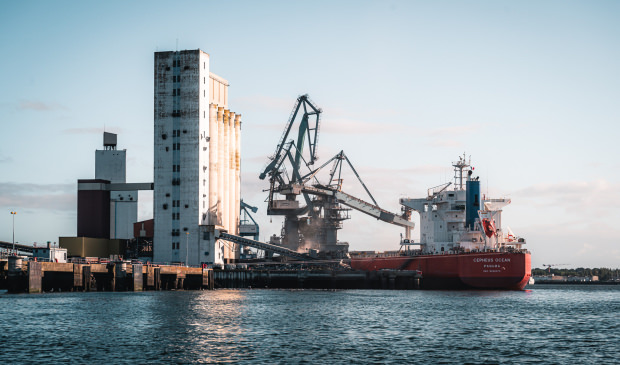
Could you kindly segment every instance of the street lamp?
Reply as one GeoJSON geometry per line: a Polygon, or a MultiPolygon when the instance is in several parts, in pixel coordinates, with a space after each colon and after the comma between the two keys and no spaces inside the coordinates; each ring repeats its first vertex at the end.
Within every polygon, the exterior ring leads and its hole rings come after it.
{"type": "Polygon", "coordinates": [[[14,223],[15,215],[18,213],[14,211],[9,212],[11,213],[13,222],[13,235],[12,239],[13,247],[13,252],[15,255],[15,239],[14,235],[15,231],[14,223]]]}
{"type": "Polygon", "coordinates": [[[186,262],[185,260],[186,266],[190,266],[188,264],[188,246],[189,232],[186,232],[186,262]]]}

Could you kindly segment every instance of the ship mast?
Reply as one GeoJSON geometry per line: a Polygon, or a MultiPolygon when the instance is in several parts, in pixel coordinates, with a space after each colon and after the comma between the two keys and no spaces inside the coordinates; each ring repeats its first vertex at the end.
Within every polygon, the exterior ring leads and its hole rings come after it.
{"type": "Polygon", "coordinates": [[[464,174],[464,170],[470,167],[471,157],[467,161],[465,152],[462,157],[459,157],[459,161],[453,162],[454,172],[454,191],[461,190],[465,190],[465,182],[469,175],[464,174]]]}

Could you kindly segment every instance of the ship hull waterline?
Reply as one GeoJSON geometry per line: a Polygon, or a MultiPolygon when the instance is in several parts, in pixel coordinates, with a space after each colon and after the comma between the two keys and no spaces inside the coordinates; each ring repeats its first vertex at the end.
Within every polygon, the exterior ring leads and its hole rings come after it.
{"type": "Polygon", "coordinates": [[[422,289],[477,289],[500,290],[523,290],[531,276],[531,255],[526,252],[481,252],[475,253],[383,257],[351,258],[351,269],[368,271],[387,270],[419,270],[422,274],[420,285],[422,289]]]}

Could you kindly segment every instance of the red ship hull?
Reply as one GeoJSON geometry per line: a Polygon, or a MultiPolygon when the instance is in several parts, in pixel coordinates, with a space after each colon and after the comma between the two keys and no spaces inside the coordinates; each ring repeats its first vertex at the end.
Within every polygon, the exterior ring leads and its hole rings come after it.
{"type": "Polygon", "coordinates": [[[435,255],[402,256],[392,257],[351,258],[351,268],[355,270],[375,271],[384,269],[399,270],[418,270],[422,271],[421,287],[425,289],[485,289],[508,290],[523,290],[531,276],[531,258],[529,253],[484,252],[474,253],[435,255]]]}

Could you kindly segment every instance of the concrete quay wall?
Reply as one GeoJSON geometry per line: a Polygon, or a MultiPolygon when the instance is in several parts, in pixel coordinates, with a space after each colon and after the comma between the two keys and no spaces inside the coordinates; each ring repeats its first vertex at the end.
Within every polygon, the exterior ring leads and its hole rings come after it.
{"type": "Polygon", "coordinates": [[[190,290],[213,289],[213,269],[175,266],[133,264],[118,262],[103,264],[87,264],[23,261],[18,258],[9,257],[7,261],[0,262],[0,289],[6,289],[11,293],[34,293],[58,291],[131,291],[183,289],[190,290]]]}

